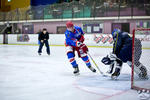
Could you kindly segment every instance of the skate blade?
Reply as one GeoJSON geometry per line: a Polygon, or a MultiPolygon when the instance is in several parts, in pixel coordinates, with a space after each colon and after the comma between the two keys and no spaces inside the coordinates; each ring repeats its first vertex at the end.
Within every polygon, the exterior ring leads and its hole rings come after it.
{"type": "Polygon", "coordinates": [[[111,76],[111,79],[114,80],[119,80],[117,78],[119,77],[116,76],[111,76]]]}
{"type": "Polygon", "coordinates": [[[95,71],[91,71],[94,73],[96,73],[96,69],[95,71]]]}
{"type": "Polygon", "coordinates": [[[77,76],[81,74],[80,73],[76,73],[73,75],[77,76]]]}
{"type": "Polygon", "coordinates": [[[112,74],[112,72],[107,71],[106,73],[108,74],[112,74]]]}
{"type": "Polygon", "coordinates": [[[112,77],[108,74],[102,74],[103,77],[112,77]]]}

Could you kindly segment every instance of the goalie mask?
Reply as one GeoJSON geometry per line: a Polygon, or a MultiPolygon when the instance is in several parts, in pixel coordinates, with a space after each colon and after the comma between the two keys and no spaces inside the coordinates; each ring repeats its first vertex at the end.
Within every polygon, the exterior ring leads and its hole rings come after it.
{"type": "Polygon", "coordinates": [[[110,60],[109,56],[108,58],[108,54],[106,57],[102,57],[104,58],[100,61],[106,65],[111,65],[113,62],[113,60],[110,60]]]}

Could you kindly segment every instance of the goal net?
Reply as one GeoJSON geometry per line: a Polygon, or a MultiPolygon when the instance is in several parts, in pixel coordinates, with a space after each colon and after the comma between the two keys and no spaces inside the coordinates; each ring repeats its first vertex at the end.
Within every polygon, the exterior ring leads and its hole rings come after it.
{"type": "Polygon", "coordinates": [[[132,43],[133,41],[132,52],[132,70],[131,83],[131,87],[132,89],[141,90],[145,89],[146,90],[150,90],[150,27],[149,29],[138,28],[139,29],[134,29],[133,32],[133,39],[132,43]],[[146,66],[147,72],[149,79],[145,80],[144,79],[140,79],[136,73],[135,72],[136,69],[134,63],[137,62],[138,59],[143,66],[144,64],[145,68],[146,66]],[[135,41],[137,41],[138,38],[141,42],[141,44],[135,41]],[[140,51],[141,46],[142,48],[140,51]]]}

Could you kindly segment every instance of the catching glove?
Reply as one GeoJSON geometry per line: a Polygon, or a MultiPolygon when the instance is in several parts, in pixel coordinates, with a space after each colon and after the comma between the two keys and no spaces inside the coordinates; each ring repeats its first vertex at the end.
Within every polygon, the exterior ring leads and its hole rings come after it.
{"type": "Polygon", "coordinates": [[[111,65],[114,61],[109,58],[108,55],[107,56],[102,58],[101,62],[105,64],[106,65],[111,65]]]}
{"type": "Polygon", "coordinates": [[[83,35],[82,34],[79,40],[79,42],[83,43],[85,39],[83,35]]]}
{"type": "Polygon", "coordinates": [[[117,58],[116,54],[115,54],[111,52],[109,55],[110,60],[114,60],[114,62],[117,58]]]}

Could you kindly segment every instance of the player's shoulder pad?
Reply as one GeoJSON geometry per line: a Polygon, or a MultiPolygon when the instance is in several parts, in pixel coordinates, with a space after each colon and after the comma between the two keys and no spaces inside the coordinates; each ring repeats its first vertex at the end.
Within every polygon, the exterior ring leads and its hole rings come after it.
{"type": "Polygon", "coordinates": [[[122,32],[122,37],[130,37],[128,32],[122,32]]]}
{"type": "Polygon", "coordinates": [[[122,35],[128,35],[130,33],[126,32],[122,32],[122,35]]]}
{"type": "Polygon", "coordinates": [[[81,30],[81,27],[77,26],[74,26],[75,29],[80,30],[81,30]]]}
{"type": "Polygon", "coordinates": [[[76,28],[81,28],[79,26],[75,25],[73,26],[76,28]]]}
{"type": "Polygon", "coordinates": [[[66,34],[70,34],[70,31],[66,30],[65,33],[66,34]]]}
{"type": "Polygon", "coordinates": [[[71,32],[67,30],[65,32],[65,36],[68,38],[70,38],[71,32]]]}

